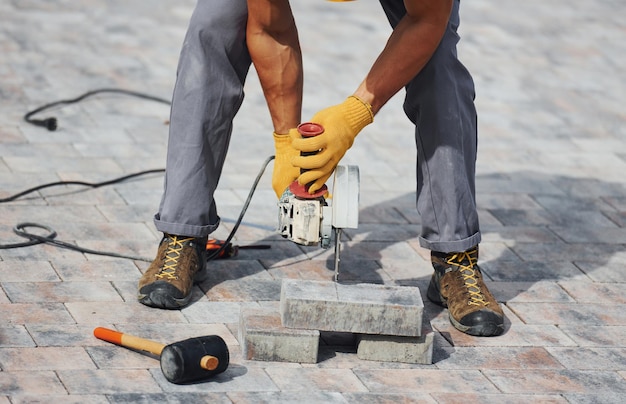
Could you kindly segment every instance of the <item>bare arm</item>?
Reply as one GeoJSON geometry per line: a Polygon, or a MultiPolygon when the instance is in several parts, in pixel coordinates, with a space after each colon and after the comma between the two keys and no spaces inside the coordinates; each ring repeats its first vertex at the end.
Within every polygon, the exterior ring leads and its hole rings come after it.
{"type": "Polygon", "coordinates": [[[435,51],[446,29],[452,6],[452,0],[405,0],[407,14],[395,28],[386,45],[369,72],[354,94],[361,99],[371,105],[374,115],[394,95],[414,77],[419,73],[435,51]]]}
{"type": "Polygon", "coordinates": [[[285,134],[300,123],[301,117],[303,79],[302,58],[296,26],[288,0],[248,0],[248,9],[247,42],[250,54],[261,83],[276,133],[285,134]]]}

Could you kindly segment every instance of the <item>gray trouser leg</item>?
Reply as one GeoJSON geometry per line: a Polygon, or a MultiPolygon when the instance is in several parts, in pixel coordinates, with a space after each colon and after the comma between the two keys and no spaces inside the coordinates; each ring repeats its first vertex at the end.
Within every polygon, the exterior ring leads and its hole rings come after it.
{"type": "MultiPolygon", "coordinates": [[[[431,250],[442,252],[464,251],[478,244],[481,238],[475,199],[475,166],[477,150],[477,122],[474,104],[474,84],[470,74],[457,58],[456,45],[459,39],[457,32],[459,21],[459,0],[455,0],[447,30],[437,50],[423,70],[406,86],[405,113],[416,126],[415,136],[417,149],[417,207],[422,223],[420,245],[431,250]]],[[[403,2],[399,0],[380,0],[390,22],[394,26],[405,13],[403,2]]]]}
{"type": "Polygon", "coordinates": [[[172,102],[164,191],[159,210],[154,219],[156,228],[163,233],[199,237],[206,236],[217,228],[219,220],[213,196],[216,189],[226,155],[232,130],[232,121],[243,101],[243,85],[251,63],[245,40],[247,13],[246,0],[198,0],[190,21],[180,56],[176,81],[172,102]]]}

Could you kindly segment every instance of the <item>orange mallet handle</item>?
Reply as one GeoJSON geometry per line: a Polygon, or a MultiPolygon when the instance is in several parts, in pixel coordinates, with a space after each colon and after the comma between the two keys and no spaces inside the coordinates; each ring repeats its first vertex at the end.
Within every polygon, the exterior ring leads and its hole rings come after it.
{"type": "Polygon", "coordinates": [[[160,356],[166,345],[157,342],[130,335],[113,330],[101,327],[96,327],[93,332],[95,337],[102,340],[121,346],[154,354],[155,355],[160,356]]]}

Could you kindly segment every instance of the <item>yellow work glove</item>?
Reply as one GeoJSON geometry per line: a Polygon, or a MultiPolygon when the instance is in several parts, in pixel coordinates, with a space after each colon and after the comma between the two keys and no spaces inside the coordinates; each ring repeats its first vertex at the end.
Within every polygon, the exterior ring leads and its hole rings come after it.
{"type": "Polygon", "coordinates": [[[308,193],[313,193],[321,188],[330,176],[345,153],[352,146],[354,139],[363,128],[373,122],[373,113],[370,105],[355,96],[350,96],[341,104],[327,108],[315,114],[311,121],[321,125],[325,131],[320,135],[308,138],[302,138],[296,130],[291,130],[290,134],[293,140],[292,144],[295,149],[302,152],[317,152],[317,154],[309,156],[297,156],[292,161],[294,166],[308,170],[298,177],[298,182],[302,185],[311,183],[308,193]]]}
{"type": "Polygon", "coordinates": [[[272,179],[272,186],[278,198],[280,198],[283,193],[293,181],[297,179],[300,174],[300,169],[292,165],[292,159],[297,156],[299,156],[299,151],[293,148],[291,144],[292,142],[291,138],[289,134],[280,134],[274,133],[275,155],[274,165],[272,179]]]}

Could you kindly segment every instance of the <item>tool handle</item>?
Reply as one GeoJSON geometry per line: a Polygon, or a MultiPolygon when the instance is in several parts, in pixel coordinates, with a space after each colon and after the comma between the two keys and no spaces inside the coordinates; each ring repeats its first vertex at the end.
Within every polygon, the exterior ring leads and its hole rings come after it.
{"type": "Polygon", "coordinates": [[[160,356],[165,346],[166,345],[151,340],[145,339],[102,327],[98,327],[94,329],[94,336],[99,339],[121,346],[154,354],[160,356]]]}

